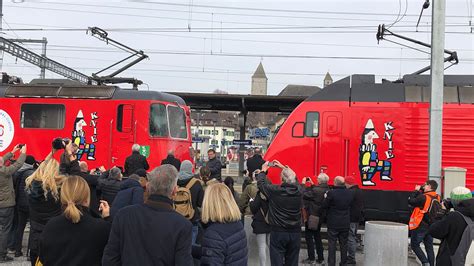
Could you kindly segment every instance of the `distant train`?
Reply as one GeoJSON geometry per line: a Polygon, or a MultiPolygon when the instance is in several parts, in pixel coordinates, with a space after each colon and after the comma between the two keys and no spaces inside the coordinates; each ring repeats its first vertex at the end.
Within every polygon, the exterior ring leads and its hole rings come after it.
{"type": "MultiPolygon", "coordinates": [[[[407,204],[408,194],[414,190],[415,185],[424,183],[428,176],[429,108],[430,89],[429,84],[429,76],[407,75],[401,81],[376,83],[374,75],[352,75],[336,82],[310,97],[298,106],[290,115],[273,140],[265,156],[266,160],[279,160],[293,168],[300,179],[306,176],[314,177],[323,171],[331,177],[352,175],[356,178],[365,195],[365,219],[376,219],[402,221],[407,219],[409,211],[407,204]]],[[[474,76],[445,76],[443,126],[442,167],[457,166],[467,169],[467,186],[474,190],[474,76]]],[[[269,176],[276,182],[280,182],[277,170],[271,169],[269,176]]]]}
{"type": "Polygon", "coordinates": [[[28,147],[28,153],[41,160],[50,152],[51,142],[55,137],[71,138],[79,147],[78,158],[87,162],[91,168],[103,165],[107,167],[124,165],[125,158],[131,154],[131,147],[135,142],[141,145],[141,153],[147,157],[150,165],[159,165],[166,156],[168,150],[173,150],[180,160],[191,159],[190,109],[180,97],[155,91],[143,91],[124,89],[114,86],[105,86],[85,85],[65,80],[39,80],[26,84],[0,86],[0,154],[4,154],[12,149],[16,143],[25,143],[28,147]]]}

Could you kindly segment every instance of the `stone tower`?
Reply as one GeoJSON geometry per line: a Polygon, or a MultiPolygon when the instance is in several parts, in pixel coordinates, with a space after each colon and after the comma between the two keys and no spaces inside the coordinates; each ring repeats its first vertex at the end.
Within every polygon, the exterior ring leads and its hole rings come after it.
{"type": "Polygon", "coordinates": [[[251,95],[267,95],[267,80],[268,80],[263,67],[261,61],[252,77],[251,91],[251,95]]]}
{"type": "Polygon", "coordinates": [[[325,74],[324,82],[324,86],[322,87],[325,87],[333,83],[333,80],[330,74],[329,73],[328,71],[326,75],[325,74]]]}

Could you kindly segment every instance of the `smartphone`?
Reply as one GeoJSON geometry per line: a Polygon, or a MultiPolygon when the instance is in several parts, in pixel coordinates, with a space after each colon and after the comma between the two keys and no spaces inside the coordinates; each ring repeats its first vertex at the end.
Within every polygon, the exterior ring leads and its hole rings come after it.
{"type": "Polygon", "coordinates": [[[275,167],[275,163],[273,162],[268,162],[268,166],[271,167],[275,167]]]}
{"type": "Polygon", "coordinates": [[[26,144],[18,144],[18,148],[20,148],[20,149],[26,144]]]}

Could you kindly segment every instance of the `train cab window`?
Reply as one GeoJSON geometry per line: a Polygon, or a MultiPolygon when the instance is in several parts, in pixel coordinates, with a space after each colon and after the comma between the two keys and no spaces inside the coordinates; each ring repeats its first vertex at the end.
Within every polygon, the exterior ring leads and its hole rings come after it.
{"type": "Polygon", "coordinates": [[[165,105],[161,104],[152,104],[150,108],[149,127],[150,135],[153,136],[164,137],[168,136],[168,119],[165,105]]]}
{"type": "Polygon", "coordinates": [[[305,135],[309,137],[315,137],[319,136],[319,113],[317,112],[308,112],[306,115],[305,131],[305,135]]]}
{"type": "Polygon", "coordinates": [[[169,127],[170,131],[170,136],[174,138],[177,138],[186,139],[187,137],[186,118],[184,109],[181,108],[176,106],[169,105],[168,108],[169,127]]]}
{"type": "Polygon", "coordinates": [[[63,129],[65,120],[65,109],[64,105],[56,104],[23,104],[21,107],[21,128],[34,128],[57,129],[63,129]]]}

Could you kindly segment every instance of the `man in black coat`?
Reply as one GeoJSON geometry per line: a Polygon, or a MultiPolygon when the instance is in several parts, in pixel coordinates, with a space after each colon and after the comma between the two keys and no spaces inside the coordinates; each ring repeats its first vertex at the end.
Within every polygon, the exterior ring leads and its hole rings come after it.
{"type": "Polygon", "coordinates": [[[465,244],[473,243],[474,235],[471,229],[471,233],[470,238],[464,239],[468,241],[461,241],[465,230],[469,230],[468,223],[474,223],[474,201],[470,190],[464,187],[455,187],[451,193],[450,197],[452,206],[444,206],[449,209],[453,207],[455,211],[450,212],[441,220],[432,224],[429,229],[429,232],[432,237],[440,239],[441,243],[436,258],[436,265],[450,266],[453,265],[464,265],[473,261],[466,261],[466,252],[464,252],[470,248],[465,244]]]}
{"type": "Polygon", "coordinates": [[[363,219],[363,213],[364,203],[363,192],[359,188],[355,181],[355,178],[352,176],[347,176],[345,179],[346,188],[354,194],[354,198],[351,205],[350,212],[350,227],[348,241],[348,260],[347,264],[351,265],[355,265],[356,261],[355,257],[357,245],[357,232],[359,224],[363,219]]]}
{"type": "Polygon", "coordinates": [[[265,173],[269,168],[268,163],[262,164],[262,171],[257,177],[257,184],[259,191],[269,200],[269,210],[268,217],[271,228],[270,239],[270,251],[271,265],[298,265],[298,261],[300,248],[301,232],[301,219],[302,197],[302,192],[297,180],[296,175],[293,170],[277,161],[274,161],[275,166],[281,169],[282,185],[273,185],[268,181],[265,173]]]}
{"type": "Polygon", "coordinates": [[[208,157],[209,159],[206,165],[206,166],[210,169],[211,173],[210,179],[216,178],[214,179],[221,181],[221,176],[222,166],[221,161],[217,159],[215,150],[213,149],[209,149],[208,153],[208,157]]]}
{"type": "Polygon", "coordinates": [[[254,151],[254,155],[250,158],[247,161],[247,169],[249,173],[249,176],[252,176],[252,174],[255,170],[259,169],[260,171],[262,166],[265,162],[266,161],[262,158],[261,151],[258,147],[254,151]]]}
{"type": "Polygon", "coordinates": [[[328,266],[334,266],[336,262],[336,242],[339,241],[341,261],[341,265],[347,265],[347,246],[350,224],[350,210],[354,195],[354,193],[346,189],[344,182],[345,182],[344,178],[340,176],[337,176],[334,181],[334,188],[326,193],[326,197],[323,202],[321,210],[325,210],[327,213],[328,243],[328,266]]]}
{"type": "Polygon", "coordinates": [[[124,175],[128,177],[130,175],[134,173],[135,173],[135,171],[139,169],[143,169],[147,170],[149,169],[149,165],[145,156],[144,156],[139,153],[140,149],[140,145],[136,144],[132,144],[132,154],[128,157],[127,157],[125,161],[124,170],[125,170],[124,175]]]}
{"type": "Polygon", "coordinates": [[[180,167],[181,163],[179,159],[175,158],[173,150],[169,150],[168,153],[167,157],[163,160],[161,161],[161,165],[169,164],[174,166],[178,171],[180,171],[180,167]]]}
{"type": "MultiPolygon", "coordinates": [[[[93,170],[89,172],[88,166],[87,162],[83,161],[80,161],[79,164],[81,171],[82,172],[78,175],[85,179],[89,186],[90,190],[90,205],[89,209],[94,215],[98,216],[100,215],[99,208],[99,201],[97,195],[97,188],[99,176],[101,175],[102,171],[98,169],[93,169],[93,170]]],[[[102,170],[104,170],[105,172],[105,170],[102,166],[102,170]]]]}
{"type": "Polygon", "coordinates": [[[103,173],[98,180],[96,189],[97,189],[101,199],[107,201],[110,206],[113,202],[117,194],[120,190],[121,181],[122,179],[122,175],[120,169],[116,167],[114,167],[109,170],[103,173]]]}
{"type": "Polygon", "coordinates": [[[177,171],[172,165],[164,165],[154,169],[149,175],[149,182],[147,186],[149,197],[144,204],[129,206],[119,211],[114,219],[107,246],[105,248],[102,262],[103,266],[116,265],[171,265],[184,266],[193,265],[193,260],[191,254],[191,247],[192,225],[189,221],[174,210],[172,198],[177,190],[177,171]]]}

